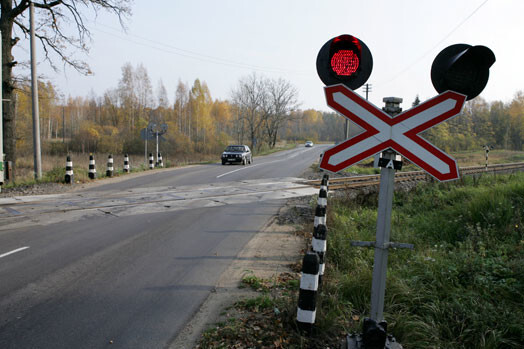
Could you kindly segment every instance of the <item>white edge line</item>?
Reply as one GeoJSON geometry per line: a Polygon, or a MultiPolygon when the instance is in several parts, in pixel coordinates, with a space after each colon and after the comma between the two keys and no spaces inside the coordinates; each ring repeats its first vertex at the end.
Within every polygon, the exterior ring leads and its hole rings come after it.
{"type": "Polygon", "coordinates": [[[0,258],[6,257],[7,256],[24,250],[29,248],[29,246],[24,246],[26,247],[22,247],[11,251],[0,255],[0,258]]]}
{"type": "Polygon", "coordinates": [[[262,165],[260,164],[253,164],[255,165],[250,165],[246,167],[241,167],[243,168],[238,169],[228,172],[227,172],[216,177],[217,178],[219,178],[232,173],[243,170],[255,167],[255,166],[262,165]]]}

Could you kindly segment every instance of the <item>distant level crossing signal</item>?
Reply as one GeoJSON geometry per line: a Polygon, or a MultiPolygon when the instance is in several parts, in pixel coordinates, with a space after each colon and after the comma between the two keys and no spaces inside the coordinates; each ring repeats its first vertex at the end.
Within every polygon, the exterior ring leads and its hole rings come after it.
{"type": "Polygon", "coordinates": [[[331,39],[323,45],[318,54],[316,63],[318,75],[324,84],[328,86],[341,83],[353,90],[357,89],[367,81],[372,71],[373,63],[371,52],[365,43],[357,38],[348,34],[344,34],[331,39]]]}

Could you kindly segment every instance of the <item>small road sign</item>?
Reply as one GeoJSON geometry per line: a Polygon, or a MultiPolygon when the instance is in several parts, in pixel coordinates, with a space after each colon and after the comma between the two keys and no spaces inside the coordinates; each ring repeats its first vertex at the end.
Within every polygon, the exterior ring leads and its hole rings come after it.
{"type": "Polygon", "coordinates": [[[365,131],[326,151],[323,156],[320,167],[325,170],[333,172],[338,172],[371,156],[390,148],[399,153],[440,181],[446,181],[459,178],[458,167],[455,160],[420,136],[420,133],[436,125],[457,115],[461,112],[466,96],[452,91],[445,92],[415,107],[393,117],[378,108],[342,84],[325,87],[327,103],[330,107],[363,128],[365,131]]]}

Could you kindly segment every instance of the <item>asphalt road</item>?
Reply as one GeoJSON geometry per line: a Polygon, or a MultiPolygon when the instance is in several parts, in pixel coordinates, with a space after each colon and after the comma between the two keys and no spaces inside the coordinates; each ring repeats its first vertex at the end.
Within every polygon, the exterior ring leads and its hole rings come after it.
{"type": "Polygon", "coordinates": [[[252,165],[225,166],[214,164],[156,171],[126,180],[118,180],[66,194],[15,199],[0,199],[0,348],[163,348],[169,345],[214,288],[220,276],[234,260],[243,247],[276,213],[287,197],[311,194],[315,191],[302,185],[294,179],[315,161],[327,146],[316,146],[312,148],[299,148],[255,159],[252,165]]]}

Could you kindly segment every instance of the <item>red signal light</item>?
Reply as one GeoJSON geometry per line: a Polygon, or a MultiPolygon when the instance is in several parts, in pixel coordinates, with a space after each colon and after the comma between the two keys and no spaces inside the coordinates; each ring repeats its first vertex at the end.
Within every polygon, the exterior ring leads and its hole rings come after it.
{"type": "Polygon", "coordinates": [[[359,64],[359,59],[357,55],[351,50],[339,50],[334,53],[331,59],[331,68],[337,75],[342,76],[350,76],[358,70],[359,64]]]}
{"type": "Polygon", "coordinates": [[[368,79],[371,73],[373,64],[372,55],[365,43],[352,35],[344,34],[331,39],[324,44],[317,55],[317,72],[322,82],[328,86],[341,83],[353,90],[358,88],[364,84],[368,79]]]}

